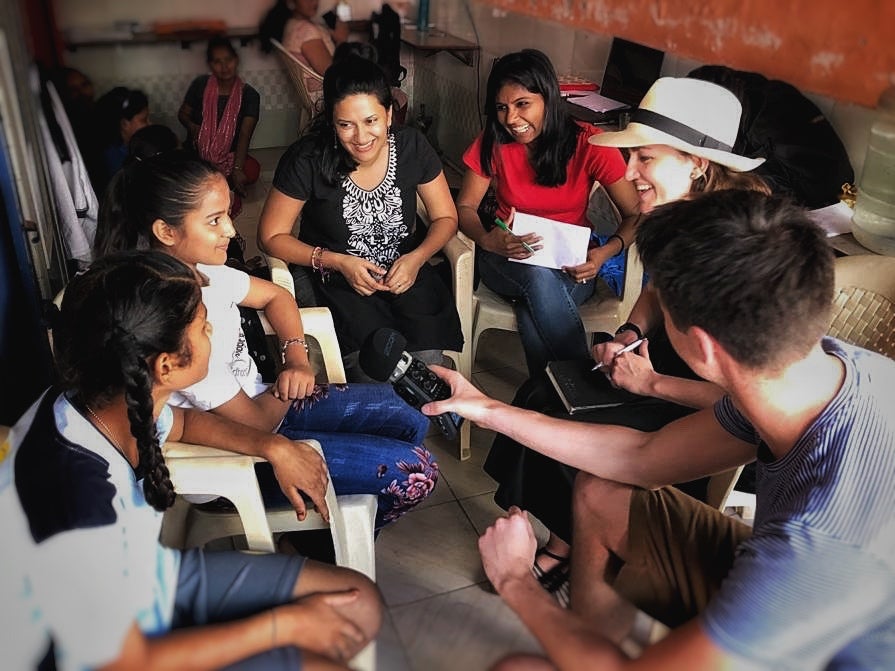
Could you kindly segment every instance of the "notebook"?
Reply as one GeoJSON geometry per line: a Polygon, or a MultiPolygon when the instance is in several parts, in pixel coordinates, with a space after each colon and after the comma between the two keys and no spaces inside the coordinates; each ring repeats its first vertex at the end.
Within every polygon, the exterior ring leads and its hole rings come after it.
{"type": "Polygon", "coordinates": [[[617,37],[613,40],[599,92],[573,92],[568,99],[570,103],[578,105],[598,114],[608,114],[637,106],[651,85],[659,78],[664,57],[664,52],[617,37]]]}
{"type": "Polygon", "coordinates": [[[644,397],[612,386],[605,374],[600,371],[591,371],[595,361],[589,359],[550,361],[545,369],[547,374],[569,414],[574,414],[594,409],[617,406],[627,402],[643,399],[644,397]]]}

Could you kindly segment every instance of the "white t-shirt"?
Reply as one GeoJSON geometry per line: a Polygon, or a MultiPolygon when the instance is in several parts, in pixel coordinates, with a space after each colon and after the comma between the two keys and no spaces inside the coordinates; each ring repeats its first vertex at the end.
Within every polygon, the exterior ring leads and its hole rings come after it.
{"type": "MultiPolygon", "coordinates": [[[[123,456],[64,396],[47,393],[19,420],[0,449],[0,535],[3,539],[3,559],[0,574],[0,666],[6,669],[34,669],[53,641],[57,669],[92,669],[112,661],[120,654],[127,632],[135,620],[147,636],[170,631],[181,552],[160,546],[158,539],[163,516],[145,501],[141,481],[123,456]]],[[[165,407],[156,425],[163,442],[172,425],[172,411],[165,407]]]]}
{"type": "Polygon", "coordinates": [[[250,285],[250,277],[245,273],[227,266],[210,266],[198,264],[197,269],[208,278],[208,285],[202,288],[203,302],[207,310],[207,319],[212,326],[210,359],[208,375],[201,381],[170,396],[169,403],[175,406],[211,410],[229,401],[242,389],[252,399],[267,389],[254,361],[250,355],[242,328],[238,304],[247,296],[250,285]]]}

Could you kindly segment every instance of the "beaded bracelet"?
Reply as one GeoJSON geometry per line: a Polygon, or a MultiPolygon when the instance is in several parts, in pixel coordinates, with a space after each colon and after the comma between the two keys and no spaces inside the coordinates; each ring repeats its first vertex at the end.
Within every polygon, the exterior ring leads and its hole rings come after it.
{"type": "Polygon", "coordinates": [[[319,246],[313,248],[311,259],[311,263],[310,263],[312,270],[320,272],[322,268],[321,261],[323,253],[323,248],[319,246]]]}
{"type": "Polygon", "coordinates": [[[281,355],[282,363],[285,364],[286,360],[286,352],[289,346],[296,344],[302,345],[308,354],[309,348],[306,342],[303,338],[291,338],[284,341],[281,347],[281,355]]]}

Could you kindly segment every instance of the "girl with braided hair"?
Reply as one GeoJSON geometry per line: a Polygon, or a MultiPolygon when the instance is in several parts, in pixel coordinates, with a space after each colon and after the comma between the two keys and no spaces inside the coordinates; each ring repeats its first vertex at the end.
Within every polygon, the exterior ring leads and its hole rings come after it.
{"type": "Polygon", "coordinates": [[[197,440],[227,448],[236,440],[265,440],[264,433],[204,413],[173,408],[165,403],[172,392],[203,378],[208,369],[210,328],[194,272],[171,256],[156,252],[132,252],[102,259],[68,285],[54,334],[60,383],[46,392],[21,418],[0,448],[0,524],[5,541],[4,568],[0,576],[0,619],[4,624],[4,667],[13,668],[339,669],[377,633],[381,615],[376,585],[359,573],[294,556],[172,550],[159,544],[161,513],[173,503],[174,492],[159,444],[167,439],[197,440]]]}

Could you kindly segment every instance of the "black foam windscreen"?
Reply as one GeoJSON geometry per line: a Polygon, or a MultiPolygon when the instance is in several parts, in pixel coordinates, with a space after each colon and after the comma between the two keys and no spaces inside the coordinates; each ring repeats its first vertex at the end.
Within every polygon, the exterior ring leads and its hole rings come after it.
{"type": "Polygon", "coordinates": [[[381,381],[387,381],[395,369],[407,345],[407,339],[399,332],[390,328],[383,327],[370,334],[363,343],[359,353],[359,363],[363,371],[371,378],[381,381]]]}

